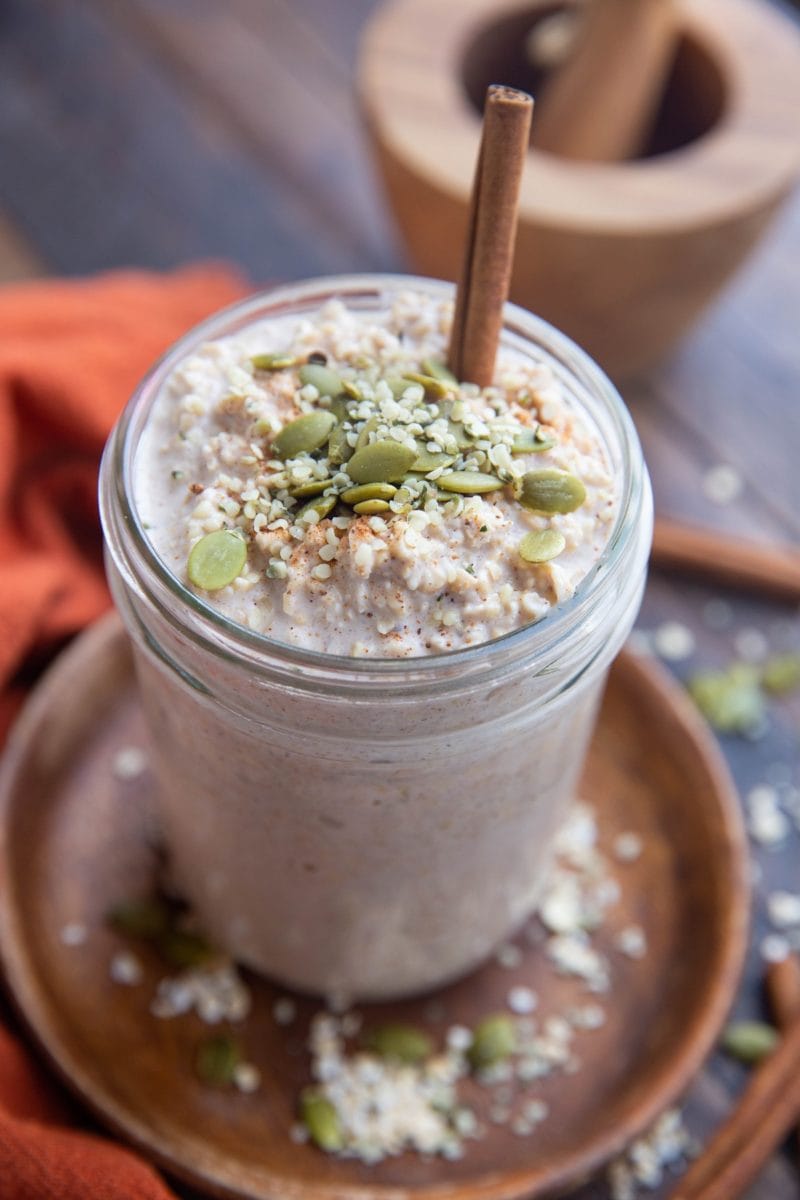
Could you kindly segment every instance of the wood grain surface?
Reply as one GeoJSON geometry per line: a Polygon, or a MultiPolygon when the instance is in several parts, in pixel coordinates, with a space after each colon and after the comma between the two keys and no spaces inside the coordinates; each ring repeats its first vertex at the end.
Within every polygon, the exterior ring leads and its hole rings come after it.
{"type": "MultiPolygon", "coordinates": [[[[351,84],[359,31],[376,0],[153,0],[3,0],[0,15],[0,275],[10,277],[49,271],[74,275],[129,263],[166,267],[195,256],[229,256],[246,267],[256,281],[348,270],[402,269],[403,264],[365,148],[351,84]]],[[[625,388],[649,462],[659,515],[768,544],[800,544],[799,395],[800,196],[795,196],[748,266],[672,357],[625,388]],[[731,465],[742,479],[742,490],[726,505],[715,503],[706,495],[706,473],[719,464],[731,465]]],[[[674,665],[679,676],[732,658],[736,634],[758,629],[775,645],[797,634],[796,605],[775,604],[716,582],[692,582],[671,570],[652,572],[639,627],[649,630],[676,619],[693,631],[698,646],[691,660],[674,665]]],[[[755,742],[724,738],[723,749],[742,792],[772,779],[798,780],[796,699],[774,707],[765,737],[755,742]]],[[[782,849],[758,852],[754,937],[737,1014],[762,1014],[760,942],[766,930],[765,897],[779,887],[800,892],[800,860],[795,839],[782,849]]],[[[715,1055],[690,1090],[685,1114],[700,1137],[717,1123],[744,1081],[743,1069],[715,1055]]],[[[758,1182],[758,1200],[796,1200],[799,1176],[792,1156],[782,1153],[758,1182]]],[[[600,1180],[580,1192],[580,1200],[606,1200],[606,1185],[600,1180]]]]}

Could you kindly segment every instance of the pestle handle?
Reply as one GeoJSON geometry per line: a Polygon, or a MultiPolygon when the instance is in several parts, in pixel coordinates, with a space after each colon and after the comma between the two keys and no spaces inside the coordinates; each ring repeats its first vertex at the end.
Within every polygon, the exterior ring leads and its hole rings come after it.
{"type": "Polygon", "coordinates": [[[635,156],[641,149],[655,115],[674,56],[677,28],[674,0],[590,0],[571,54],[544,90],[538,103],[532,142],[538,149],[569,158],[599,161],[619,161],[635,156]]]}

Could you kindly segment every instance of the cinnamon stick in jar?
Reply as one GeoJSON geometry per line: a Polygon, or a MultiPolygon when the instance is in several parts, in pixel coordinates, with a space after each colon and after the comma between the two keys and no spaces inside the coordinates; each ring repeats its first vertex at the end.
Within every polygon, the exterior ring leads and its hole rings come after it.
{"type": "Polygon", "coordinates": [[[472,192],[462,272],[458,285],[447,363],[456,378],[484,387],[491,383],[512,270],[520,187],[528,148],[533,101],[525,92],[494,84],[487,91],[480,146],[472,192]]]}

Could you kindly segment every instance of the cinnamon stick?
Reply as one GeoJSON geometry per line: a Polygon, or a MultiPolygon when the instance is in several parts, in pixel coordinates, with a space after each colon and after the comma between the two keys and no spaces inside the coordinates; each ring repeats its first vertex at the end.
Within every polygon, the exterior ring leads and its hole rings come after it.
{"type": "Polygon", "coordinates": [[[681,1180],[671,1200],[735,1200],[744,1192],[800,1115],[800,1018],[794,1018],[776,1049],[753,1074],[737,1106],[681,1180]]]}
{"type": "Polygon", "coordinates": [[[533,100],[527,93],[499,85],[491,85],[487,92],[480,147],[472,191],[464,259],[458,287],[447,364],[458,379],[486,386],[491,383],[502,323],[503,307],[508,296],[516,231],[518,202],[523,169],[528,149],[533,100]]]}
{"type": "MultiPolygon", "coordinates": [[[[769,964],[766,974],[766,987],[768,1000],[774,1020],[779,1029],[785,1030],[794,1018],[800,1015],[800,958],[793,954],[780,961],[769,964]]],[[[795,1132],[795,1141],[800,1146],[800,1126],[795,1132]]]]}
{"type": "Polygon", "coordinates": [[[800,553],[795,546],[762,544],[664,518],[656,518],[651,562],[658,568],[677,570],[793,603],[800,603],[800,553]]]}

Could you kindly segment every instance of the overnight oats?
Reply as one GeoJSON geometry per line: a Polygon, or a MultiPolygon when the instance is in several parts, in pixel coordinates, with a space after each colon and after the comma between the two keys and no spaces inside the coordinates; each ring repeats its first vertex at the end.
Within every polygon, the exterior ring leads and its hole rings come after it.
{"type": "Polygon", "coordinates": [[[509,305],[492,387],[455,381],[444,365],[452,311],[452,288],[428,280],[366,277],[314,282],[269,292],[215,317],[179,343],[143,384],[115,431],[104,461],[101,492],[112,588],[131,637],[155,757],[163,832],[175,885],[192,902],[211,937],[242,961],[294,987],[352,998],[378,998],[416,992],[467,972],[530,914],[544,881],[552,841],[573,797],[606,671],[632,624],[641,598],[652,523],[649,486],[630,418],[600,369],[547,325],[509,305]]]}

